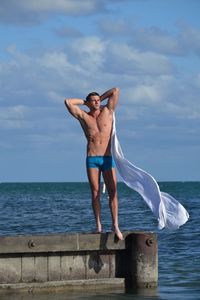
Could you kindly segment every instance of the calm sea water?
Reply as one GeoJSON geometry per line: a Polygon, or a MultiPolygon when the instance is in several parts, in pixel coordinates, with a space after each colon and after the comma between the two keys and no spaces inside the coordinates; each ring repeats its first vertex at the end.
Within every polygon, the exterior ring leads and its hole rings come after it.
{"type": "MultiPolygon", "coordinates": [[[[189,221],[177,231],[169,231],[165,230],[161,231],[157,231],[157,222],[152,213],[138,194],[127,187],[122,183],[118,183],[119,205],[119,221],[121,230],[139,230],[156,231],[158,235],[159,253],[159,285],[157,291],[147,290],[145,295],[143,291],[138,295],[130,294],[120,293],[71,295],[61,294],[23,296],[15,297],[15,299],[26,300],[32,299],[43,300],[87,299],[111,299],[115,300],[124,299],[137,299],[141,300],[148,299],[180,299],[185,300],[200,299],[200,220],[199,216],[200,212],[200,182],[161,182],[159,185],[161,190],[169,193],[185,206],[190,215],[189,221]]],[[[94,228],[94,221],[90,201],[90,192],[88,183],[0,183],[0,235],[37,234],[75,232],[91,232],[94,228]]],[[[102,222],[104,227],[104,231],[110,231],[111,225],[111,221],[107,198],[107,194],[102,194],[102,222]]],[[[0,299],[9,300],[14,298],[4,297],[0,299]]]]}

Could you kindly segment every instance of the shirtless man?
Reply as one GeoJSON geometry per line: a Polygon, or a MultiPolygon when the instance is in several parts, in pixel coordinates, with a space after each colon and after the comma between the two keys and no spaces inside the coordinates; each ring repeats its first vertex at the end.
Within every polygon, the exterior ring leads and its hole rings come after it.
{"type": "Polygon", "coordinates": [[[109,204],[111,212],[113,229],[118,238],[122,241],[123,237],[118,225],[118,209],[117,186],[116,174],[114,166],[114,161],[111,155],[111,139],[113,115],[116,106],[118,102],[119,92],[119,88],[112,88],[100,96],[96,91],[87,95],[86,100],[78,99],[65,99],[65,104],[70,113],[80,122],[87,140],[87,154],[86,161],[87,173],[92,195],[92,205],[96,223],[96,232],[99,233],[102,231],[101,218],[100,193],[100,177],[102,173],[109,197],[109,204]],[[89,113],[79,108],[80,105],[86,105],[89,109],[89,113]],[[106,106],[101,106],[101,102],[106,99],[108,99],[106,106]]]}

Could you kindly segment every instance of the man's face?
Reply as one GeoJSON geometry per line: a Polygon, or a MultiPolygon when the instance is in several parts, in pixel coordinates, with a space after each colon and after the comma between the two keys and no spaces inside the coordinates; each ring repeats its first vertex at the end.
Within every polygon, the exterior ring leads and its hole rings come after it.
{"type": "Polygon", "coordinates": [[[89,101],[89,105],[90,109],[94,110],[98,110],[100,107],[100,96],[94,95],[90,97],[89,101]]]}

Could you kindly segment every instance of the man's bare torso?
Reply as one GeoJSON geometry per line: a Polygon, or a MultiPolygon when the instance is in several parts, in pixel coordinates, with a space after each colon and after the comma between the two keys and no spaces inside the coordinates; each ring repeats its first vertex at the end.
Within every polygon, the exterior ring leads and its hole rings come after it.
{"type": "Polygon", "coordinates": [[[79,119],[79,120],[84,131],[85,135],[87,139],[87,156],[104,156],[111,155],[111,140],[110,140],[112,128],[113,114],[109,111],[107,107],[106,106],[101,109],[102,110],[96,111],[94,115],[86,112],[84,113],[83,118],[79,119]]]}

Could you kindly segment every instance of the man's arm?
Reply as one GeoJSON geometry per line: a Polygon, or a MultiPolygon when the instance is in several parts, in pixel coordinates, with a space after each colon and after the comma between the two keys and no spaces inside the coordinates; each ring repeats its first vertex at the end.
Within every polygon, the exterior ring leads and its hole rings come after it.
{"type": "Polygon", "coordinates": [[[119,95],[119,88],[115,87],[107,91],[100,96],[100,100],[102,101],[108,98],[107,106],[109,110],[114,111],[115,107],[117,106],[119,95]]]}
{"type": "Polygon", "coordinates": [[[83,118],[83,114],[86,113],[82,110],[81,110],[79,106],[81,105],[85,105],[85,101],[81,99],[78,99],[74,98],[72,99],[66,99],[65,98],[64,103],[68,110],[75,118],[80,119],[78,118],[83,118]]]}

